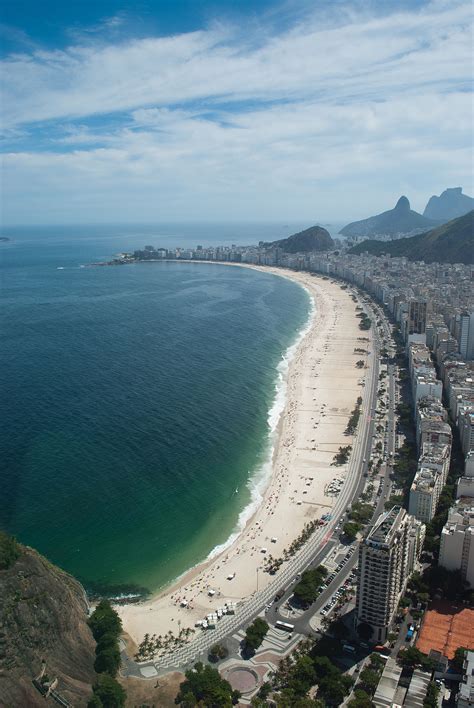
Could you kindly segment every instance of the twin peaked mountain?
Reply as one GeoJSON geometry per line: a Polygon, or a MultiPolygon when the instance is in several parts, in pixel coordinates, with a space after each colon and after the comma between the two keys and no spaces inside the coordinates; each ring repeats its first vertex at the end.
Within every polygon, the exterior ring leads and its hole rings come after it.
{"type": "MultiPolygon", "coordinates": [[[[361,237],[393,236],[413,233],[417,234],[433,230],[450,221],[464,216],[474,208],[474,199],[462,193],[462,187],[447,188],[440,196],[431,196],[422,215],[411,209],[409,199],[405,196],[400,197],[394,208],[374,216],[348,224],[340,232],[346,236],[361,237]]],[[[265,248],[279,247],[286,253],[305,253],[331,250],[336,245],[327,230],[319,226],[314,226],[281,240],[263,244],[265,248]]]]}
{"type": "Polygon", "coordinates": [[[462,193],[462,187],[458,187],[445,190],[440,196],[432,196],[425,209],[423,215],[411,210],[409,201],[406,196],[401,196],[394,208],[372,217],[363,220],[350,223],[341,230],[342,235],[351,236],[392,235],[432,229],[455,218],[463,216],[474,208],[474,199],[462,193]]]}

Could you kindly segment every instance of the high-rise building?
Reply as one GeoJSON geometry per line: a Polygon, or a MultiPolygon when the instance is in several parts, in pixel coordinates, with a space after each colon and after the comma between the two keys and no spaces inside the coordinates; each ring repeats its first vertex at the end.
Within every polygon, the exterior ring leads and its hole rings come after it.
{"type": "Polygon", "coordinates": [[[463,664],[463,678],[462,682],[459,686],[459,691],[456,704],[458,708],[472,708],[474,705],[474,651],[466,651],[465,658],[463,664]]]}
{"type": "Polygon", "coordinates": [[[412,300],[409,302],[408,315],[408,334],[424,334],[426,331],[426,322],[427,304],[426,300],[412,300]]]}
{"type": "Polygon", "coordinates": [[[408,512],[419,520],[425,522],[429,522],[435,514],[443,484],[442,476],[440,472],[431,468],[421,466],[417,471],[410,489],[408,512]]]}
{"type": "Polygon", "coordinates": [[[462,450],[465,456],[467,456],[469,452],[474,451],[474,406],[469,405],[465,406],[460,406],[458,414],[458,426],[462,450]]]}
{"type": "Polygon", "coordinates": [[[474,588],[474,508],[473,499],[461,499],[449,510],[448,519],[441,533],[440,546],[439,565],[449,570],[460,570],[463,578],[470,586],[474,588]]]}
{"type": "Polygon", "coordinates": [[[357,624],[368,624],[372,629],[372,642],[384,642],[394,619],[401,596],[405,589],[408,578],[417,565],[423,543],[425,528],[423,524],[400,507],[394,505],[392,509],[382,514],[367,537],[359,546],[359,573],[356,610],[357,624]]]}
{"type": "Polygon", "coordinates": [[[456,498],[458,499],[462,497],[470,498],[474,498],[474,451],[470,451],[465,458],[465,465],[464,474],[458,479],[456,493],[456,498]]]}
{"type": "Polygon", "coordinates": [[[463,311],[460,315],[459,328],[459,352],[465,359],[470,360],[474,358],[474,312],[463,311]]]}

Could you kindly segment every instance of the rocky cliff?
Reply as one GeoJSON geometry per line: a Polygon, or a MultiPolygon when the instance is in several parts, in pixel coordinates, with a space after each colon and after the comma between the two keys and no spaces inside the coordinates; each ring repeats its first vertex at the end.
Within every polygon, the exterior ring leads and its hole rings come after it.
{"type": "Polygon", "coordinates": [[[91,693],[91,685],[96,679],[93,664],[95,657],[95,642],[87,623],[87,602],[83,588],[75,579],[50,563],[38,553],[30,548],[18,545],[14,553],[3,553],[7,537],[0,531],[0,707],[45,706],[45,700],[31,681],[41,672],[43,660],[45,664],[45,677],[51,681],[58,678],[56,689],[60,696],[74,706],[86,706],[91,693]]]}
{"type": "Polygon", "coordinates": [[[440,196],[433,195],[429,200],[423,214],[425,217],[442,222],[448,221],[464,215],[474,209],[474,199],[462,193],[462,187],[447,188],[440,196]]]}

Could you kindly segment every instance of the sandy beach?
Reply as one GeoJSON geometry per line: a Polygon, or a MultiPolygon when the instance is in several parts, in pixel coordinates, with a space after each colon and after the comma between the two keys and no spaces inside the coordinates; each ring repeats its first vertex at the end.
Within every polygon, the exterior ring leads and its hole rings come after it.
{"type": "Polygon", "coordinates": [[[286,407],[281,417],[274,451],[272,475],[260,506],[233,544],[216,557],[192,569],[171,587],[146,602],[118,607],[125,631],[137,645],[146,634],[164,635],[171,630],[177,636],[179,629],[191,627],[227,602],[243,602],[274,578],[263,567],[268,556],[280,557],[293,540],[298,537],[306,523],[330,512],[336,500],[325,488],[335,478],[345,480],[346,466],[330,466],[340,446],[352,444],[352,437],[344,434],[350,414],[362,389],[365,369],[356,367],[357,360],[366,360],[366,354],[354,352],[356,348],[367,349],[367,343],[360,340],[368,334],[360,330],[354,303],[348,290],[342,290],[339,284],[305,273],[264,267],[264,271],[286,276],[305,286],[315,300],[316,308],[311,327],[299,345],[288,371],[286,407]]]}

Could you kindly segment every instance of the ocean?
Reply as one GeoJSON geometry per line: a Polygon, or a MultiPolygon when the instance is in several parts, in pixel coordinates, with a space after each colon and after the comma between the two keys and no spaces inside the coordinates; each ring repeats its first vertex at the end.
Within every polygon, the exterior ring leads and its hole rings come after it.
{"type": "Polygon", "coordinates": [[[284,402],[284,378],[289,350],[308,321],[311,305],[307,292],[289,280],[238,267],[174,262],[108,267],[80,267],[147,244],[159,246],[254,242],[289,235],[299,225],[173,225],[147,227],[123,226],[16,228],[2,231],[11,241],[0,244],[1,339],[0,344],[0,526],[80,579],[88,587],[140,586],[154,592],[212,553],[245,523],[269,475],[272,433],[284,402]]]}

